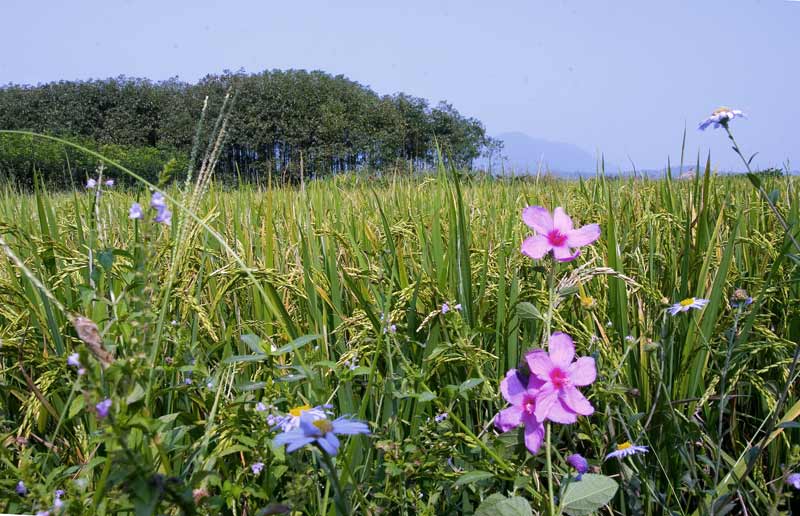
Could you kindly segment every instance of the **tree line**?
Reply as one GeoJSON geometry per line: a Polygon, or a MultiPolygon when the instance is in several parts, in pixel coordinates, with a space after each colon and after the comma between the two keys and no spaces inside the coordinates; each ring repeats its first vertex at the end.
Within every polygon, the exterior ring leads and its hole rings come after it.
{"type": "MultiPolygon", "coordinates": [[[[402,93],[384,96],[357,82],[320,71],[274,70],[255,74],[235,73],[208,75],[193,85],[175,78],[160,82],[127,77],[82,81],[62,81],[34,86],[10,84],[0,88],[0,127],[57,135],[73,139],[91,148],[111,153],[152,179],[167,160],[188,163],[205,99],[209,99],[207,120],[213,120],[227,91],[232,88],[235,99],[228,118],[226,145],[216,173],[229,177],[248,178],[271,174],[292,180],[302,173],[311,178],[363,168],[384,169],[389,167],[416,168],[432,166],[439,154],[455,166],[470,168],[475,159],[502,144],[488,137],[480,120],[463,116],[447,101],[432,106],[427,100],[402,93]]],[[[66,167],[81,177],[97,163],[60,146],[7,136],[0,137],[0,173],[15,177],[16,181],[29,182],[34,168],[52,182],[67,182],[66,167]]]]}

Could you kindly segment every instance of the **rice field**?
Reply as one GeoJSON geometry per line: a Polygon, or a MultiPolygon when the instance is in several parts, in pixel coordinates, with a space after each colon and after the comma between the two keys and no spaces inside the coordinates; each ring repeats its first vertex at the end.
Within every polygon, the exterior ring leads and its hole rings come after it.
{"type": "MultiPolygon", "coordinates": [[[[172,224],[155,223],[150,192],[104,187],[66,193],[0,191],[0,451],[0,512],[34,514],[357,514],[599,514],[622,515],[789,514],[799,498],[787,480],[800,461],[800,397],[797,362],[800,321],[798,253],[763,197],[745,177],[716,176],[709,163],[691,180],[595,179],[569,182],[546,177],[498,179],[444,169],[425,176],[347,174],[294,187],[266,185],[225,189],[211,181],[164,188],[172,224]],[[494,417],[509,406],[509,382],[530,379],[531,349],[547,349],[549,336],[557,331],[572,336],[576,356],[593,358],[597,377],[579,389],[594,409],[568,425],[546,420],[540,449],[533,454],[522,427],[501,432],[494,417]],[[601,235],[570,263],[522,255],[521,243],[533,233],[520,216],[525,206],[563,207],[577,226],[599,223],[601,235]],[[669,307],[689,297],[708,301],[702,306],[671,314],[669,307]],[[304,432],[310,440],[291,452],[284,445],[304,432]],[[368,426],[332,436],[357,420],[368,426]],[[142,218],[129,218],[134,201],[142,205],[142,218]]],[[[798,235],[800,211],[796,177],[763,177],[763,189],[798,235]]]]}

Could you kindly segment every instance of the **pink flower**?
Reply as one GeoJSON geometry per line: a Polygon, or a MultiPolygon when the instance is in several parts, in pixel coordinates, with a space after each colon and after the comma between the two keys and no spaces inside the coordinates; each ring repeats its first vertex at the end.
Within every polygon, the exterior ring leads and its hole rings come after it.
{"type": "Polygon", "coordinates": [[[535,416],[542,421],[546,419],[558,423],[569,424],[577,421],[577,415],[590,416],[594,411],[593,406],[576,387],[589,385],[596,380],[596,368],[594,359],[590,357],[582,357],[573,362],[575,351],[573,342],[570,336],[564,333],[558,332],[551,335],[549,342],[549,353],[538,349],[530,353],[526,357],[532,378],[536,378],[542,383],[536,398],[535,416]]]}
{"type": "Polygon", "coordinates": [[[590,224],[574,230],[572,220],[561,207],[556,207],[552,215],[546,208],[539,206],[528,206],[523,210],[522,215],[523,221],[537,233],[525,239],[521,247],[521,251],[524,255],[536,259],[542,259],[551,249],[555,259],[562,262],[567,262],[576,258],[581,252],[577,249],[571,249],[588,245],[594,242],[599,238],[601,231],[598,224],[590,224]]]}
{"type": "Polygon", "coordinates": [[[512,405],[497,414],[494,420],[495,425],[501,432],[506,432],[521,425],[525,426],[525,444],[528,450],[533,454],[537,453],[542,443],[544,432],[544,420],[537,417],[536,413],[537,403],[536,399],[543,382],[532,375],[527,379],[527,388],[523,384],[521,378],[516,368],[508,371],[500,386],[503,397],[512,405]]]}

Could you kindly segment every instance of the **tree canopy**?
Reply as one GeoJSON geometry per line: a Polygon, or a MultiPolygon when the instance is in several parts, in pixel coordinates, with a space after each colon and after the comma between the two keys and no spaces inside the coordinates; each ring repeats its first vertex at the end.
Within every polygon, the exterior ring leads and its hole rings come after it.
{"type": "MultiPolygon", "coordinates": [[[[205,99],[209,97],[209,118],[214,116],[231,84],[236,95],[228,123],[227,141],[218,172],[243,176],[271,173],[291,178],[299,175],[301,163],[306,176],[318,176],[366,167],[379,169],[399,164],[428,167],[437,159],[437,144],[444,158],[459,167],[467,167],[493,144],[480,121],[463,116],[447,101],[431,106],[427,100],[402,93],[384,96],[357,82],[320,71],[274,70],[255,74],[231,73],[207,76],[193,84],[174,79],[156,82],[145,79],[121,77],[99,80],[56,82],[34,86],[10,84],[0,88],[0,127],[65,136],[97,148],[135,151],[153,157],[188,159],[205,99]]],[[[51,178],[63,175],[64,150],[52,156],[20,147],[25,140],[5,138],[0,139],[0,173],[29,176],[34,167],[51,178]]],[[[70,169],[91,165],[76,156],[70,169]]]]}

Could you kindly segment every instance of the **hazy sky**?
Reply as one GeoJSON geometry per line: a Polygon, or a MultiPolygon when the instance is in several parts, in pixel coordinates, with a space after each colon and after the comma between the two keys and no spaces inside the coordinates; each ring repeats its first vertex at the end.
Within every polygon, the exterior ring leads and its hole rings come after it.
{"type": "Polygon", "coordinates": [[[507,1],[405,0],[401,2],[359,1],[274,1],[28,0],[0,0],[1,44],[0,83],[31,83],[124,75],[162,79],[177,75],[188,82],[227,69],[254,72],[276,68],[320,69],[365,83],[381,94],[402,91],[436,101],[446,99],[464,114],[482,119],[491,135],[517,130],[538,138],[574,143],[592,152],[600,151],[616,163],[627,163],[629,157],[641,168],[661,167],[669,156],[678,160],[683,126],[688,128],[687,150],[693,162],[696,153],[711,150],[714,163],[727,168],[737,164],[721,132],[698,133],[697,123],[719,104],[743,109],[750,119],[734,123],[735,133],[745,151],[761,153],[755,160],[761,165],[778,165],[791,158],[792,168],[800,168],[799,133],[793,125],[799,116],[800,66],[800,1],[784,0],[548,0],[507,1]]]}

